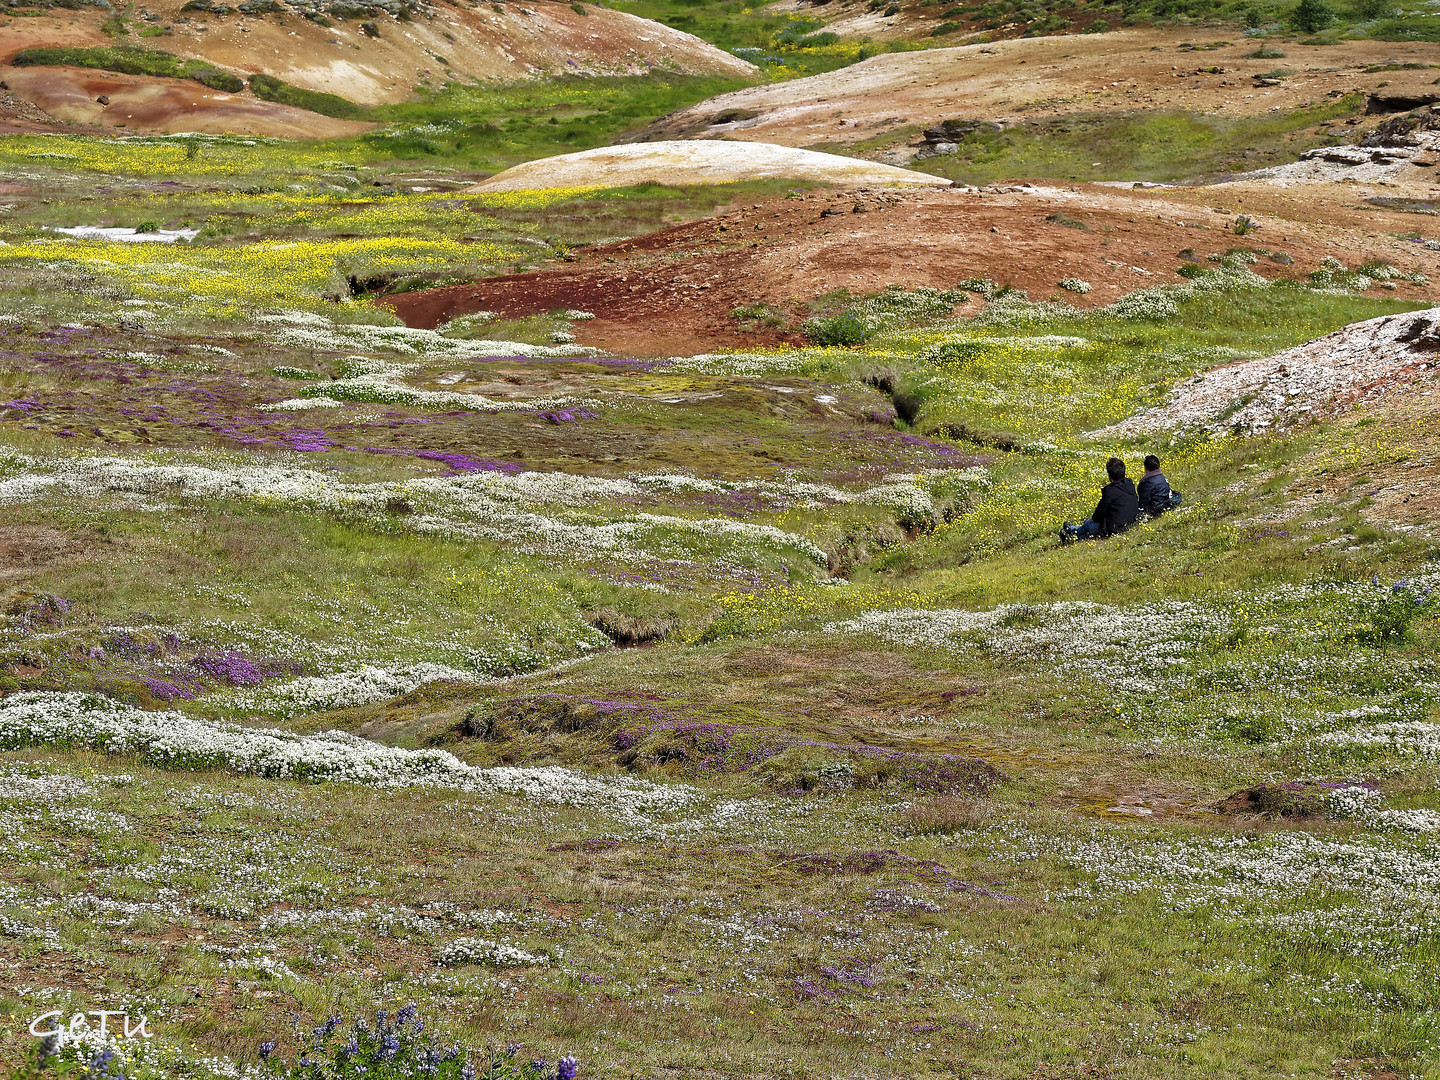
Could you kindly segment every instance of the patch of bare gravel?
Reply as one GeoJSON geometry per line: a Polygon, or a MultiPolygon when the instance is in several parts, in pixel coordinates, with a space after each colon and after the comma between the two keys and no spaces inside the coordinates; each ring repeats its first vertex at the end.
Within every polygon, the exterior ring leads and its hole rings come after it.
{"type": "Polygon", "coordinates": [[[1097,437],[1129,436],[1164,430],[1259,431],[1282,429],[1319,411],[1354,402],[1378,400],[1399,385],[1412,385],[1415,378],[1432,383],[1440,372],[1440,307],[1425,311],[1389,316],[1358,323],[1273,356],[1212,369],[1178,386],[1165,405],[1150,409],[1091,434],[1097,437]]]}

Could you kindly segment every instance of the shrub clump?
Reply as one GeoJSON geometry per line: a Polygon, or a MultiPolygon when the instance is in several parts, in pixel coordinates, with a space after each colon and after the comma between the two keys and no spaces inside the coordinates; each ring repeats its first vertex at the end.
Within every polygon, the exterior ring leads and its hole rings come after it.
{"type": "Polygon", "coordinates": [[[942,290],[923,286],[910,290],[893,285],[881,293],[851,304],[838,312],[814,317],[802,324],[802,331],[811,341],[821,345],[842,346],[859,344],[887,329],[924,321],[931,321],[949,316],[956,305],[968,302],[967,287],[963,284],[952,290],[942,290]]]}
{"type": "Polygon", "coordinates": [[[250,90],[261,99],[302,109],[337,119],[360,120],[368,119],[372,113],[369,108],[336,95],[296,87],[270,75],[258,73],[250,77],[250,90]]]}
{"type": "Polygon", "coordinates": [[[869,330],[864,321],[854,312],[844,311],[831,315],[813,318],[802,324],[802,332],[814,343],[824,346],[844,346],[860,344],[869,337],[869,330]]]}
{"type": "Polygon", "coordinates": [[[1387,589],[1381,588],[1378,598],[1370,605],[1364,615],[1364,622],[1352,631],[1352,640],[1382,648],[1405,643],[1413,637],[1413,624],[1423,617],[1433,614],[1437,606],[1430,588],[1418,588],[1403,579],[1387,589]]]}

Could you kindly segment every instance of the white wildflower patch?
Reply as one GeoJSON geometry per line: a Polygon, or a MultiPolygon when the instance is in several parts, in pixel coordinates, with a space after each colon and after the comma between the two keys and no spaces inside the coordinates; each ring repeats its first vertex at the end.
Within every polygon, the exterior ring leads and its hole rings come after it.
{"type": "Polygon", "coordinates": [[[350,708],[407,694],[426,684],[442,681],[471,684],[483,681],[474,671],[465,671],[436,663],[420,663],[402,667],[377,667],[368,665],[358,669],[319,676],[308,676],[261,688],[236,690],[214,696],[210,700],[236,708],[251,708],[288,716],[311,712],[350,708]]]}
{"type": "Polygon", "coordinates": [[[288,412],[309,410],[320,408],[332,408],[343,407],[346,402],[324,395],[319,395],[311,398],[293,398],[274,403],[257,405],[256,408],[262,411],[288,412]]]}
{"type": "Polygon", "coordinates": [[[1425,721],[1413,720],[1363,724],[1338,731],[1327,732],[1316,736],[1312,742],[1320,746],[1359,748],[1402,756],[1412,756],[1429,761],[1440,760],[1440,724],[1425,721]]]}
{"type": "Polygon", "coordinates": [[[450,336],[467,333],[477,327],[493,321],[499,318],[498,312],[482,310],[454,318],[443,324],[437,331],[443,335],[450,336]]]}
{"type": "Polygon", "coordinates": [[[222,960],[220,965],[223,969],[248,973],[260,979],[277,981],[286,979],[300,981],[299,976],[283,961],[267,955],[261,955],[253,957],[222,960]]]}
{"type": "Polygon", "coordinates": [[[694,803],[698,794],[687,787],[660,785],[629,777],[588,777],[560,767],[482,769],[470,766],[442,750],[408,750],[385,746],[340,731],[303,735],[205,720],[174,712],[145,712],[111,700],[73,692],[25,692],[0,699],[0,747],[63,745],[91,747],[114,753],[133,753],[161,766],[198,769],[214,768],[273,778],[354,783],[385,788],[430,787],[481,793],[511,794],[568,805],[598,805],[637,823],[646,815],[679,810],[694,803]]]}
{"type": "Polygon", "coordinates": [[[1091,883],[1051,899],[1144,894],[1154,897],[1160,908],[1180,912],[1206,910],[1223,919],[1247,922],[1355,955],[1394,962],[1422,942],[1440,940],[1440,854],[1431,843],[1404,837],[1331,840],[1303,832],[1275,832],[1262,835],[1224,835],[1193,839],[1176,839],[1119,828],[1093,831],[1089,836],[1042,836],[1005,826],[991,830],[991,837],[1012,848],[1010,857],[1020,862],[1051,852],[1091,877],[1091,883]]]}
{"type": "Polygon", "coordinates": [[[319,314],[301,311],[285,311],[256,317],[256,321],[271,327],[270,338],[276,345],[306,351],[362,352],[385,351],[426,358],[459,360],[489,355],[508,356],[560,357],[594,356],[596,350],[580,346],[549,346],[499,340],[467,340],[450,338],[437,331],[406,327],[337,323],[319,314]]]}
{"type": "Polygon", "coordinates": [[[436,963],[442,966],[457,966],[467,964],[486,964],[502,967],[517,967],[542,965],[548,962],[548,957],[528,952],[512,945],[482,938],[461,937],[451,941],[436,951],[436,963]]]}
{"type": "MultiPolygon", "coordinates": [[[[1323,768],[1339,760],[1391,757],[1440,760],[1440,726],[1427,715],[1440,701],[1440,668],[1431,657],[1398,655],[1351,642],[1344,648],[1328,647],[1346,639],[1344,611],[1357,633],[1367,633],[1368,619],[1394,595],[1393,590],[1361,582],[1288,586],[1231,596],[1228,601],[1166,601],[1125,606],[1078,602],[1008,605],[976,611],[961,609],[872,611],[824,626],[823,631],[849,640],[859,635],[874,636],[897,647],[935,649],[959,655],[982,655],[1017,671],[1085,681],[1105,687],[1118,719],[1169,736],[1213,735],[1264,743],[1287,742],[1323,768]],[[1336,709],[1351,694],[1364,704],[1336,709]]],[[[1433,569],[1415,575],[1413,587],[1433,586],[1433,569]]]]}
{"type": "Polygon", "coordinates": [[[870,613],[824,627],[829,634],[872,634],[895,644],[964,651],[980,647],[998,659],[1031,662],[1042,657],[1057,668],[1078,675],[1104,678],[1118,689],[1143,692],[1165,677],[1166,668],[1192,658],[1197,644],[1230,628],[1228,614],[1208,605],[1174,602],[1128,608],[1085,602],[1062,602],[1048,605],[1009,605],[977,612],[957,609],[926,611],[910,609],[870,613]],[[1127,668],[1110,662],[1141,654],[1148,660],[1144,668],[1127,668]]]}
{"type": "Polygon", "coordinates": [[[1327,808],[1337,817],[1354,819],[1371,828],[1421,834],[1440,832],[1440,813],[1427,809],[1396,810],[1382,807],[1383,798],[1378,791],[1359,786],[1348,786],[1333,790],[1326,799],[1327,808]]]}
{"type": "MultiPolygon", "coordinates": [[[[302,393],[305,397],[390,404],[402,404],[431,408],[461,409],[490,413],[507,411],[556,409],[598,405],[596,400],[570,395],[497,399],[474,393],[422,390],[406,385],[402,380],[417,369],[417,364],[387,361],[368,356],[352,355],[341,360],[344,377],[319,384],[302,393]]],[[[473,346],[497,348],[487,350],[505,353],[513,351],[502,347],[512,344],[504,342],[473,342],[473,346]]]]}
{"type": "MultiPolygon", "coordinates": [[[[290,504],[293,508],[328,511],[395,524],[385,511],[390,499],[399,497],[415,503],[416,512],[399,522],[410,530],[458,539],[490,540],[526,553],[641,560],[652,558],[693,558],[695,544],[684,540],[686,535],[751,547],[794,549],[820,564],[826,562],[824,552],[809,538],[771,526],[719,518],[695,518],[639,513],[620,520],[596,522],[593,514],[577,516],[569,510],[576,502],[640,494],[644,483],[550,473],[507,474],[493,471],[370,484],[345,484],[330,473],[303,468],[254,464],[174,464],[135,458],[29,459],[37,471],[0,481],[0,502],[18,502],[57,492],[82,496],[117,494],[213,499],[242,498],[290,504]],[[525,509],[527,503],[561,503],[566,512],[552,517],[525,509]]],[[[152,511],[166,508],[141,499],[133,508],[152,511]]]]}
{"type": "Polygon", "coordinates": [[[667,371],[721,376],[754,377],[797,373],[811,361],[803,352],[771,353],[718,353],[700,354],[689,357],[671,357],[666,366],[667,371]]]}

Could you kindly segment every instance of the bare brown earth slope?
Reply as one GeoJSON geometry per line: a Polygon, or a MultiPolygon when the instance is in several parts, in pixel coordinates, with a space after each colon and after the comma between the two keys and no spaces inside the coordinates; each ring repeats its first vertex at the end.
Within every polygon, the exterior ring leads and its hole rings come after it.
{"type": "MultiPolygon", "coordinates": [[[[742,77],[754,73],[752,65],[693,36],[657,23],[607,8],[539,0],[503,5],[436,2],[398,17],[378,8],[359,17],[327,19],[328,26],[287,12],[252,15],[181,10],[183,0],[158,0],[149,6],[150,27],[169,31],[148,39],[131,32],[121,43],[165,51],[184,58],[204,60],[243,76],[262,72],[303,88],[335,94],[363,104],[403,101],[420,89],[455,82],[509,81],[552,74],[639,74],[655,69],[742,77]]],[[[85,8],[0,22],[0,75],[14,94],[62,120],[163,131],[190,130],[320,137],[344,132],[319,118],[302,121],[285,108],[243,94],[240,98],[171,85],[171,81],[116,76],[115,92],[89,85],[95,73],[63,68],[15,68],[8,61],[24,47],[109,47],[117,42],[100,30],[108,12],[85,8]],[[102,94],[112,99],[109,109],[94,100],[102,94]]]]}
{"type": "MultiPolygon", "coordinates": [[[[1108,303],[1135,289],[1162,283],[1182,283],[1178,268],[1241,243],[1231,230],[1238,213],[1247,212],[1261,227],[1250,239],[1270,252],[1251,268],[1268,277],[1302,277],[1331,256],[1352,267],[1375,259],[1408,271],[1434,272],[1436,252],[1393,236],[1409,229],[1413,216],[1368,205],[1324,208],[1315,221],[1304,199],[1228,186],[1142,190],[1095,185],[1051,186],[1009,185],[978,190],[829,191],[728,208],[710,218],[631,240],[576,252],[573,263],[538,272],[389,297],[386,301],[409,325],[427,327],[481,309],[513,317],[576,307],[596,316],[575,326],[579,341],[624,353],[678,354],[799,339],[795,332],[812,299],[843,288],[857,295],[878,292],[891,282],[949,288],[966,278],[985,277],[1026,290],[1034,299],[1056,296],[1083,308],[1108,303]],[[758,303],[769,304],[787,317],[785,328],[757,328],[731,312],[758,303]],[[1092,286],[1084,296],[1060,290],[1064,278],[1080,278],[1092,286]]],[[[1395,283],[1396,296],[1440,300],[1440,284],[1395,283]]],[[[971,315],[984,304],[977,296],[961,312],[971,315]]]]}

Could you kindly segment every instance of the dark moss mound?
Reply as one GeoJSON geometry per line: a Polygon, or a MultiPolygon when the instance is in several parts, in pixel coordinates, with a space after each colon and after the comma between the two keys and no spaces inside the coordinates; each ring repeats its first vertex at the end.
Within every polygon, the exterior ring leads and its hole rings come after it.
{"type": "Polygon", "coordinates": [[[212,89],[236,94],[244,89],[244,81],[233,74],[199,60],[187,60],[162,51],[123,46],[87,48],[33,48],[22,50],[11,61],[16,66],[74,66],[134,75],[190,79],[212,89]]]}
{"type": "Polygon", "coordinates": [[[269,101],[302,109],[333,118],[349,120],[368,120],[373,112],[370,108],[336,95],[303,89],[292,85],[272,76],[258,73],[250,77],[250,88],[257,97],[269,101]]]}
{"type": "Polygon", "coordinates": [[[1253,815],[1274,818],[1302,819],[1322,817],[1328,812],[1328,795],[1340,788],[1358,786],[1374,787],[1357,781],[1301,781],[1265,783],[1233,793],[1215,806],[1220,813],[1240,815],[1253,815]]]}

